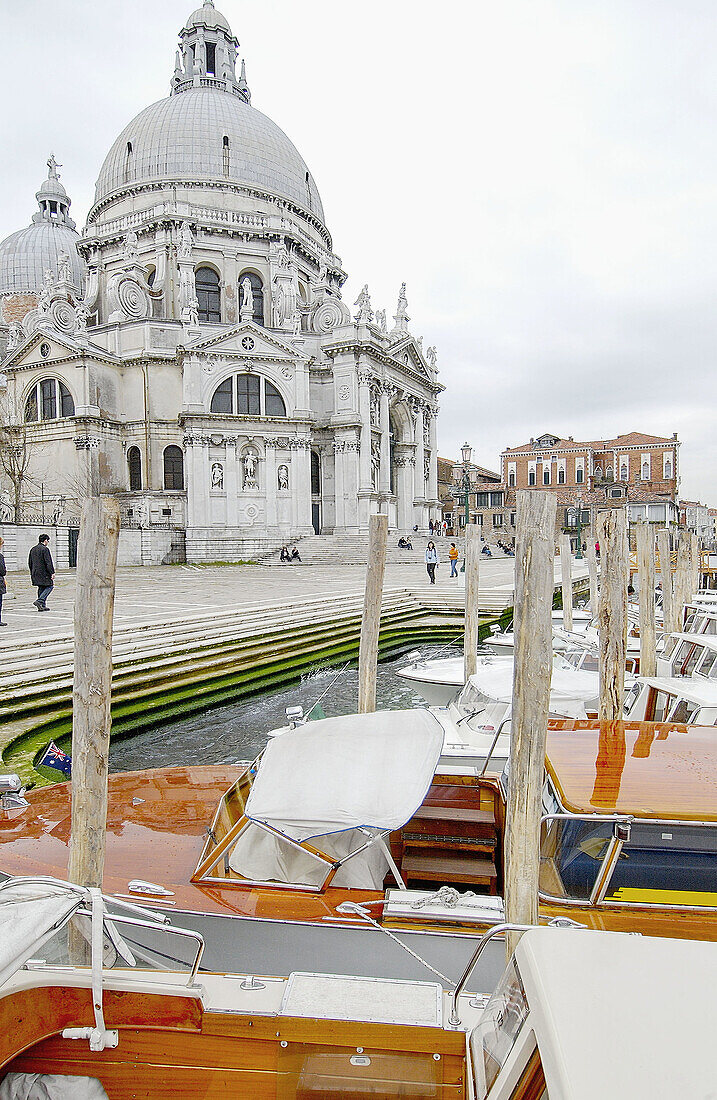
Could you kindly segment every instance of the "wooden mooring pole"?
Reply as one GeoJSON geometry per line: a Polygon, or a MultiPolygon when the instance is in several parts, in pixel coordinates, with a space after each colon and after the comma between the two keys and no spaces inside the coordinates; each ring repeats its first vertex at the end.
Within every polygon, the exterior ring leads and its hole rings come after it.
{"type": "Polygon", "coordinates": [[[601,551],[601,580],[599,606],[599,631],[600,635],[599,660],[600,693],[599,716],[600,720],[613,721],[622,718],[626,656],[627,624],[627,592],[629,569],[626,511],[622,509],[610,509],[598,514],[598,535],[601,551]]]}
{"type": "Polygon", "coordinates": [[[655,582],[654,531],[647,522],[637,523],[636,531],[640,621],[640,674],[644,676],[656,676],[656,670],[655,582]]]}
{"type": "Polygon", "coordinates": [[[659,529],[657,535],[657,539],[660,569],[660,581],[662,588],[663,620],[663,628],[665,633],[670,633],[677,630],[677,622],[675,608],[673,575],[671,565],[670,532],[666,529],[659,529]]]}
{"type": "Polygon", "coordinates": [[[376,683],[382,597],[385,569],[388,528],[388,517],[384,514],[371,515],[369,522],[369,543],[363,614],[361,628],[359,657],[358,713],[374,712],[376,708],[376,683]]]}
{"type": "Polygon", "coordinates": [[[594,542],[592,539],[587,543],[586,554],[589,575],[590,597],[590,611],[593,616],[597,615],[598,611],[598,584],[597,561],[594,542]]]}
{"type": "Polygon", "coordinates": [[[682,631],[684,623],[684,608],[691,596],[690,590],[691,584],[691,536],[689,532],[683,531],[678,544],[673,593],[673,612],[676,624],[675,630],[682,631]]]}
{"type": "Polygon", "coordinates": [[[82,511],[78,548],[74,618],[74,661],[72,751],[72,812],[68,875],[70,881],[88,887],[101,888],[103,880],[107,807],[107,781],[111,718],[112,636],[116,565],[120,519],[118,503],[111,498],[95,497],[85,501],[82,511]]]}
{"type": "Polygon", "coordinates": [[[563,613],[563,626],[565,630],[572,632],[573,628],[573,601],[572,578],[572,557],[570,536],[562,533],[560,541],[561,580],[563,613]]]}
{"type": "Polygon", "coordinates": [[[468,524],[465,529],[465,620],[464,643],[464,676],[465,682],[477,671],[479,628],[479,585],[480,563],[480,528],[474,524],[468,524]]]}
{"type": "MultiPolygon", "coordinates": [[[[509,781],[505,850],[505,912],[508,923],[537,924],[538,905],[541,799],[549,707],[552,664],[552,601],[554,585],[554,542],[556,499],[554,495],[540,490],[517,491],[517,528],[515,570],[515,640],[509,781]]],[[[509,958],[519,937],[511,933],[506,944],[509,958]]]]}
{"type": "Polygon", "coordinates": [[[700,591],[701,583],[701,552],[699,538],[696,533],[692,533],[691,538],[691,543],[692,555],[691,562],[692,566],[691,575],[691,590],[689,594],[689,600],[700,591]]]}

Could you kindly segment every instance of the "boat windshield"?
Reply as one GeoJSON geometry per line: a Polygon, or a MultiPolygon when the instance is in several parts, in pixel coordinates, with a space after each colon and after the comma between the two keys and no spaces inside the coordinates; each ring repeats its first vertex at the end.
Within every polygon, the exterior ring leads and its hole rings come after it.
{"type": "MultiPolygon", "coordinates": [[[[606,884],[605,901],[614,903],[706,906],[712,908],[717,907],[717,827],[703,823],[633,820],[626,840],[606,884]]],[[[591,816],[555,815],[544,817],[541,828],[541,860],[540,883],[541,894],[555,900],[584,903],[589,900],[609,851],[616,819],[591,816]]]]}
{"type": "Polygon", "coordinates": [[[468,682],[464,687],[459,696],[457,702],[457,708],[461,717],[466,719],[479,716],[484,713],[492,700],[472,683],[468,682]]]}

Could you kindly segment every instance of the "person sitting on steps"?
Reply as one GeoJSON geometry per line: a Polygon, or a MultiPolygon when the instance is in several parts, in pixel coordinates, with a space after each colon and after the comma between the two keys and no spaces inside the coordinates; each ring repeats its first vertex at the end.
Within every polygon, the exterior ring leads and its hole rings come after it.
{"type": "Polygon", "coordinates": [[[285,562],[290,562],[291,558],[287,545],[282,545],[280,552],[280,561],[285,562]]]}

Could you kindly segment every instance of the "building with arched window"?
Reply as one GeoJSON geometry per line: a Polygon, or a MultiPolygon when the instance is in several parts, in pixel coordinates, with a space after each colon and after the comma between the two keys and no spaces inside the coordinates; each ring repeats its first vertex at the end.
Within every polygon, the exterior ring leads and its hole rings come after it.
{"type": "Polygon", "coordinates": [[[69,201],[52,156],[33,224],[0,244],[0,344],[8,394],[31,440],[37,465],[48,469],[44,490],[63,498],[66,516],[77,516],[83,485],[119,495],[124,527],[143,529],[143,547],[169,528],[185,533],[188,560],[241,559],[315,532],[365,533],[372,513],[384,512],[394,530],[426,529],[438,516],[436,425],[439,392],[435,348],[424,349],[409,327],[407,289],[402,285],[391,321],[363,289],[352,312],[341,297],[346,275],[336,254],[315,180],[297,148],[277,125],[253,106],[243,63],[237,68],[238,40],[212,0],[205,0],[182,27],[169,96],[143,109],[120,133],[103,161],[81,238],[69,218],[69,201]]]}

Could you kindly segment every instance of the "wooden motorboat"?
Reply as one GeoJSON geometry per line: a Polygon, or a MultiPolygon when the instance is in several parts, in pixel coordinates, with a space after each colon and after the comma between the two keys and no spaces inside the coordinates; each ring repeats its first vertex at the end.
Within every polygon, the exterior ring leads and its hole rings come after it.
{"type": "Polygon", "coordinates": [[[475,943],[459,983],[378,980],[320,972],[292,972],[286,977],[200,970],[201,936],[185,969],[167,965],[183,935],[172,928],[158,928],[156,958],[142,957],[136,943],[139,930],[152,922],[149,914],[109,916],[117,900],[48,880],[11,880],[0,891],[0,923],[4,930],[0,983],[0,1097],[4,1100],[158,1100],[169,1095],[207,1100],[311,1100],[415,1097],[436,1100],[526,1100],[550,1095],[551,1100],[666,1100],[676,1095],[707,1096],[715,1080],[711,1045],[707,1040],[717,968],[715,948],[704,943],[653,939],[561,927],[528,928],[502,974],[491,984],[472,984],[471,974],[499,925],[475,943]],[[83,966],[65,956],[66,927],[69,922],[91,922],[90,948],[83,966]],[[632,1011],[616,1012],[615,1005],[628,1003],[632,1011]]]}
{"type": "MultiPolygon", "coordinates": [[[[425,978],[425,970],[403,948],[410,947],[443,974],[458,974],[467,957],[466,935],[502,919],[505,788],[502,778],[470,769],[436,770],[442,749],[443,731],[427,711],[418,710],[397,721],[392,711],[311,723],[272,741],[255,767],[167,768],[110,777],[105,890],[171,915],[173,923],[207,935],[210,967],[286,974],[292,968],[395,978],[425,978]],[[397,937],[379,936],[367,952],[365,936],[373,921],[397,937]]],[[[717,939],[717,803],[715,796],[717,741],[712,727],[565,720],[552,722],[548,733],[542,847],[541,914],[567,916],[594,927],[690,938],[717,939]]],[[[7,810],[0,816],[0,871],[9,875],[66,874],[71,787],[61,784],[27,793],[27,807],[7,810]]]]}

